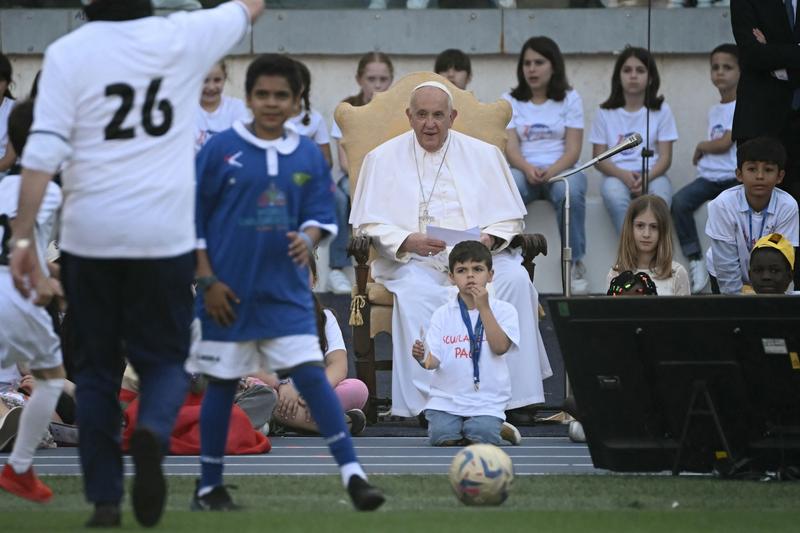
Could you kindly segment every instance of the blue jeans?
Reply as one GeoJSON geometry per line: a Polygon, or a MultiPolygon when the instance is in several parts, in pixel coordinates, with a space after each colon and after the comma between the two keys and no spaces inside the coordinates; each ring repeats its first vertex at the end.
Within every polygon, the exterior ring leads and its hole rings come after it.
{"type": "Polygon", "coordinates": [[[706,202],[715,198],[723,191],[737,184],[738,180],[734,178],[722,181],[714,181],[699,177],[682,188],[674,195],[671,209],[675,230],[683,252],[686,257],[702,255],[702,251],[694,218],[694,212],[706,202]]]}
{"type": "Polygon", "coordinates": [[[428,422],[429,443],[433,446],[440,446],[447,442],[458,441],[464,438],[472,443],[485,443],[497,445],[501,444],[500,430],[503,420],[497,417],[485,416],[464,417],[437,410],[427,409],[424,414],[428,422]]]}
{"type": "MultiPolygon", "coordinates": [[[[572,251],[573,263],[581,260],[585,255],[586,250],[585,223],[587,179],[584,173],[580,172],[567,178],[570,186],[570,233],[569,238],[572,251]]],[[[537,185],[530,184],[522,171],[512,167],[511,171],[525,206],[535,200],[542,198],[547,199],[555,208],[562,241],[563,243],[563,206],[566,188],[563,182],[549,183],[537,185]]]]}
{"type": "Polygon", "coordinates": [[[68,341],[75,363],[77,418],[80,429],[79,449],[86,497],[92,503],[120,503],[123,493],[123,465],[120,444],[122,416],[118,396],[125,365],[121,348],[125,345],[125,355],[140,377],[138,427],[154,431],[167,453],[174,423],[189,387],[189,377],[183,368],[190,346],[190,325],[193,315],[193,300],[191,286],[195,271],[195,253],[161,259],[99,259],[79,257],[62,251],[62,281],[70,303],[71,325],[68,341]]]}
{"type": "MultiPolygon", "coordinates": [[[[632,199],[631,192],[627,185],[616,177],[606,176],[603,180],[601,187],[601,193],[604,203],[618,234],[621,234],[622,229],[626,213],[632,199]]],[[[671,205],[672,193],[672,188],[668,177],[663,175],[649,181],[648,193],[661,197],[666,202],[668,207],[671,205]]]]}
{"type": "Polygon", "coordinates": [[[352,265],[347,253],[347,249],[351,234],[349,222],[350,208],[350,202],[349,191],[350,187],[348,175],[344,175],[338,181],[334,193],[337,219],[338,233],[330,245],[329,252],[329,267],[332,269],[340,269],[352,265]]]}

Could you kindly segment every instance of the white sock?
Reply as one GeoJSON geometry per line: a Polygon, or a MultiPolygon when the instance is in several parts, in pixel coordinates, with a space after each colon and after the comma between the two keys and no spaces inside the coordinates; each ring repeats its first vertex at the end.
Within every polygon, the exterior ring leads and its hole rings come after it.
{"type": "Polygon", "coordinates": [[[12,452],[9,458],[8,462],[17,474],[25,473],[31,466],[34,454],[49,424],[64,386],[64,379],[53,379],[45,380],[35,379],[35,384],[33,392],[23,409],[18,430],[12,452]]]}
{"type": "Polygon", "coordinates": [[[341,477],[342,475],[342,481],[346,489],[351,476],[355,475],[362,478],[362,479],[367,480],[367,476],[362,467],[358,462],[350,462],[340,467],[341,477]]]}
{"type": "Polygon", "coordinates": [[[206,486],[198,489],[198,497],[202,497],[208,494],[213,491],[214,488],[217,488],[214,486],[206,486]]]}

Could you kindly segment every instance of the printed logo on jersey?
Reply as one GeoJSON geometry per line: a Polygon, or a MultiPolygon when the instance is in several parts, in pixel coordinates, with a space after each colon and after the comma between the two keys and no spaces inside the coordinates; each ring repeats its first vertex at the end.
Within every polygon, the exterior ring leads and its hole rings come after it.
{"type": "Polygon", "coordinates": [[[244,166],[237,160],[243,155],[243,151],[239,151],[234,154],[225,156],[224,159],[227,164],[233,166],[237,168],[241,168],[244,166]]]}
{"type": "Polygon", "coordinates": [[[709,138],[710,136],[710,140],[716,140],[722,138],[725,134],[725,127],[721,124],[716,124],[711,128],[709,138]]]}
{"type": "Polygon", "coordinates": [[[545,124],[533,124],[524,128],[522,138],[526,141],[533,141],[554,138],[555,136],[551,128],[545,124]]]}
{"type": "Polygon", "coordinates": [[[294,172],[292,178],[293,182],[298,186],[302,187],[304,185],[311,179],[311,175],[307,173],[301,172],[294,172]]]}
{"type": "MultiPolygon", "coordinates": [[[[636,134],[636,132],[629,132],[619,136],[615,144],[616,145],[621,143],[627,138],[631,136],[636,134]]],[[[627,156],[635,154],[640,148],[636,146],[623,151],[620,153],[627,156]]]]}
{"type": "Polygon", "coordinates": [[[239,225],[253,227],[258,231],[288,231],[289,227],[289,218],[286,195],[278,188],[274,181],[271,181],[269,187],[258,197],[255,216],[240,219],[239,225]]]}

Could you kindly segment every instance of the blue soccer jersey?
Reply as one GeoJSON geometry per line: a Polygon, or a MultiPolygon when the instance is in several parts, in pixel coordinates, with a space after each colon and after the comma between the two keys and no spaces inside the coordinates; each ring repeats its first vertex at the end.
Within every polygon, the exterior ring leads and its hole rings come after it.
{"type": "Polygon", "coordinates": [[[218,326],[206,313],[202,294],[198,295],[196,308],[205,340],[237,342],[303,334],[317,334],[315,310],[309,282],[309,268],[296,266],[288,255],[288,232],[316,226],[334,236],[337,230],[332,181],[327,163],[316,144],[287,126],[284,137],[273,141],[257,138],[241,123],[236,123],[234,127],[214,136],[197,155],[197,193],[196,216],[198,248],[206,248],[212,268],[218,279],[229,286],[241,301],[233,305],[237,320],[229,327],[218,326]]]}

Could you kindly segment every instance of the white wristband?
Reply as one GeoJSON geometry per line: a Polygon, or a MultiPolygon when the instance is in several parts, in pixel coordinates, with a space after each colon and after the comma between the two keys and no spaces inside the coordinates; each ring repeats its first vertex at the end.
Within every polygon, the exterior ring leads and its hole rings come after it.
{"type": "Polygon", "coordinates": [[[16,249],[20,249],[22,250],[30,248],[31,244],[31,240],[27,238],[21,238],[23,239],[18,239],[13,241],[12,248],[16,249]]]}

